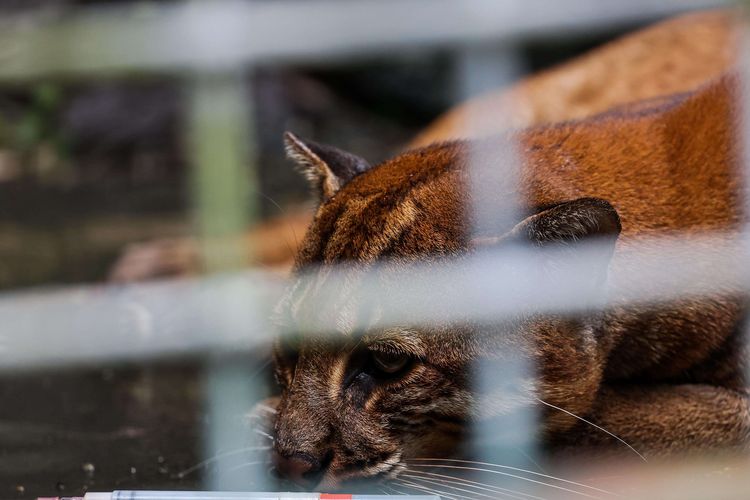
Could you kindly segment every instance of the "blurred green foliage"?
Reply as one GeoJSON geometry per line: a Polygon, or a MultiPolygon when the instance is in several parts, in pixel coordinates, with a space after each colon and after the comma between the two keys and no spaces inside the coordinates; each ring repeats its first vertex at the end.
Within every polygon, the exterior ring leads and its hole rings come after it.
{"type": "Polygon", "coordinates": [[[60,85],[49,83],[39,83],[31,89],[29,99],[20,116],[14,119],[0,118],[0,147],[18,152],[20,156],[21,168],[25,175],[30,175],[43,180],[61,180],[68,170],[67,161],[69,157],[69,143],[60,122],[64,101],[64,94],[60,85]]]}
{"type": "Polygon", "coordinates": [[[51,139],[56,141],[60,136],[54,125],[56,121],[61,102],[62,92],[58,86],[50,83],[42,83],[33,88],[30,106],[18,124],[16,137],[18,146],[25,150],[31,149],[40,143],[51,139]]]}

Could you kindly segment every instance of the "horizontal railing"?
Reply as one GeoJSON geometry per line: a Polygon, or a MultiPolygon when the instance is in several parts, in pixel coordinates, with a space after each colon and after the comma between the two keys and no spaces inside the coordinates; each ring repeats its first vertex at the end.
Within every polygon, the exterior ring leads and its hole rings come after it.
{"type": "Polygon", "coordinates": [[[323,271],[314,270],[300,276],[297,291],[312,283],[316,290],[300,302],[315,314],[301,316],[298,323],[278,326],[272,320],[274,305],[285,295],[285,281],[277,275],[255,270],[200,278],[131,285],[68,287],[52,292],[6,293],[0,297],[0,370],[43,369],[55,366],[147,359],[165,356],[196,355],[254,349],[267,344],[282,331],[346,334],[391,326],[418,326],[423,324],[502,321],[523,315],[589,311],[631,305],[664,304],[672,301],[750,292],[750,267],[745,265],[750,255],[750,237],[707,235],[702,237],[653,239],[627,246],[615,257],[606,287],[591,286],[593,263],[602,253],[597,244],[583,245],[574,252],[509,250],[479,254],[463,259],[393,267],[384,262],[365,268],[344,265],[323,271]],[[343,322],[350,331],[342,331],[342,310],[359,311],[377,312],[375,325],[372,314],[351,314],[343,322]]]}
{"type": "Polygon", "coordinates": [[[123,76],[146,73],[172,74],[192,70],[233,72],[247,65],[271,63],[298,63],[331,64],[349,57],[392,53],[393,49],[452,47],[483,42],[516,42],[528,37],[565,36],[610,30],[615,27],[699,8],[725,6],[732,2],[717,0],[644,0],[614,1],[568,0],[564,2],[541,0],[510,1],[482,0],[360,0],[347,2],[332,0],[251,2],[215,0],[210,2],[191,2],[163,7],[110,8],[88,9],[51,20],[41,19],[19,27],[10,19],[0,26],[0,82],[55,77],[86,77],[123,76]]]}

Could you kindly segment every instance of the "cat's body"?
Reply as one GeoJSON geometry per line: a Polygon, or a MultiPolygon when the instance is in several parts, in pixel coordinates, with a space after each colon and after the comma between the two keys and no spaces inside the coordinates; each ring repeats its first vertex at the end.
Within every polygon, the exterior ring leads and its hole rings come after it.
{"type": "Polygon", "coordinates": [[[483,137],[508,130],[589,117],[629,103],[690,91],[725,73],[735,60],[738,49],[741,26],[738,22],[739,12],[730,10],[718,10],[686,14],[638,31],[601,46],[582,56],[531,76],[506,89],[492,91],[474,98],[451,109],[428,126],[410,142],[410,147],[418,147],[445,140],[483,137]]]}
{"type": "MultiPolygon", "coordinates": [[[[538,369],[532,396],[545,402],[540,434],[551,448],[615,448],[622,445],[609,435],[570,416],[569,411],[595,422],[649,456],[728,448],[745,449],[750,435],[750,416],[743,372],[746,350],[741,338],[744,294],[730,288],[723,293],[653,306],[616,305],[604,312],[587,315],[534,315],[497,326],[457,325],[408,326],[366,333],[363,342],[345,327],[362,306],[349,304],[337,311],[330,340],[302,336],[290,355],[277,354],[278,377],[283,388],[276,421],[276,460],[280,469],[299,479],[299,471],[330,486],[350,477],[392,474],[411,457],[450,454],[453,441],[472,420],[486,415],[486,396],[477,394],[469,373],[477,363],[500,363],[510,342],[527,355],[538,369]]],[[[517,186],[512,175],[490,176],[490,195],[481,202],[505,211],[504,199],[518,197],[527,217],[507,222],[480,238],[501,249],[510,241],[537,247],[568,245],[594,237],[604,242],[601,259],[591,264],[603,278],[613,251],[612,267],[618,267],[621,251],[634,241],[665,234],[735,233],[743,222],[738,147],[737,79],[728,75],[696,91],[626,107],[590,119],[539,128],[474,142],[447,142],[409,151],[373,168],[354,156],[288,135],[287,150],[319,188],[322,201],[297,257],[296,270],[346,263],[362,266],[379,259],[401,262],[469,254],[478,250],[471,223],[468,164],[482,172],[503,171],[509,166],[508,144],[518,142],[521,168],[517,186]]],[[[291,329],[304,322],[305,314],[323,314],[315,300],[315,285],[295,285],[279,309],[291,329]]]]}

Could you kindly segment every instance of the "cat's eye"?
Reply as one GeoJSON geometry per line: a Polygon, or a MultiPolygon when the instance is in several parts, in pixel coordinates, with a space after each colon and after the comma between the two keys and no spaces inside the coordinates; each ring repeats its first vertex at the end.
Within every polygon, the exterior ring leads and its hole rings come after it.
{"type": "Polygon", "coordinates": [[[381,351],[371,351],[371,355],[374,368],[380,373],[387,376],[392,376],[402,371],[409,363],[412,359],[410,355],[402,353],[387,352],[381,351]]]}

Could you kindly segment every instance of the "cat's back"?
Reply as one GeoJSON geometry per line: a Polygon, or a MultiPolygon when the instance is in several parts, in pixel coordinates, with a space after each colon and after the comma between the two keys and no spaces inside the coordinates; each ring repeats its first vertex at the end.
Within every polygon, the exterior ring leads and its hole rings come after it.
{"type": "Polygon", "coordinates": [[[741,31],[736,11],[727,9],[686,14],[645,28],[606,44],[570,61],[529,77],[508,88],[489,92],[453,108],[432,123],[411,142],[414,147],[451,139],[481,137],[500,133],[510,128],[519,128],[593,116],[618,106],[656,97],[690,91],[720,76],[731,68],[736,59],[741,31]]]}
{"type": "Polygon", "coordinates": [[[690,93],[680,94],[618,109],[584,120],[530,130],[520,134],[523,163],[522,188],[531,205],[545,205],[584,196],[599,197],[610,201],[621,216],[624,236],[669,231],[728,229],[740,221],[740,165],[737,138],[740,129],[736,100],[739,87],[738,77],[727,75],[690,93]]]}

